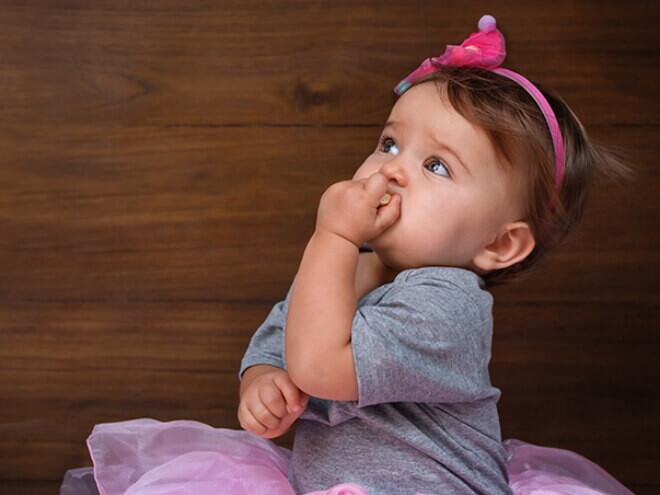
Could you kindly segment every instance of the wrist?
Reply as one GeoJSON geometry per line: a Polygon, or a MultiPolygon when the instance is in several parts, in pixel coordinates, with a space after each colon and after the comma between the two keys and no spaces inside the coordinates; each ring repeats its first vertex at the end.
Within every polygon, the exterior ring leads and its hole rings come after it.
{"type": "Polygon", "coordinates": [[[310,243],[326,244],[343,251],[354,251],[356,255],[359,254],[359,248],[363,243],[357,243],[351,239],[339,233],[323,229],[316,229],[311,238],[310,243]]]}

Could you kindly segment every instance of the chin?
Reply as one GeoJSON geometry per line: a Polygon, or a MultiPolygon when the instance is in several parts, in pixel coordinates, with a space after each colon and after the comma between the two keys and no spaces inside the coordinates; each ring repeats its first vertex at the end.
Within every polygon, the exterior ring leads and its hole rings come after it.
{"type": "Polygon", "coordinates": [[[382,264],[389,269],[397,273],[407,269],[419,267],[409,260],[399,255],[402,253],[397,253],[396,251],[383,246],[368,244],[368,246],[377,256],[382,264]]]}

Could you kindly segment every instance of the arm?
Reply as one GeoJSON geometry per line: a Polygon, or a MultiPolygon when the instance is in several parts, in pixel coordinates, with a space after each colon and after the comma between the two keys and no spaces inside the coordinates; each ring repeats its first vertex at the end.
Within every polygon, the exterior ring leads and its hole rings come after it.
{"type": "Polygon", "coordinates": [[[245,430],[265,438],[274,438],[284,434],[305,409],[308,397],[292,383],[286,371],[283,355],[284,349],[284,326],[287,301],[276,303],[266,319],[253,336],[242,360],[240,374],[240,400],[237,413],[240,424],[245,430]]]}
{"type": "Polygon", "coordinates": [[[324,232],[315,232],[308,244],[302,259],[295,284],[287,319],[286,344],[287,363],[293,380],[301,389],[317,397],[338,400],[357,400],[357,384],[350,341],[351,325],[356,306],[355,285],[355,273],[359,249],[349,241],[333,234],[324,232]]]}
{"type": "Polygon", "coordinates": [[[316,229],[305,250],[294,285],[288,311],[285,340],[287,368],[293,382],[306,393],[322,398],[336,400],[357,400],[358,393],[351,341],[351,330],[357,299],[355,287],[359,245],[379,235],[396,221],[399,215],[400,196],[395,195],[386,206],[380,206],[380,200],[387,190],[387,179],[381,174],[376,173],[366,180],[341,182],[330,187],[322,197],[317,218],[316,229]]]}

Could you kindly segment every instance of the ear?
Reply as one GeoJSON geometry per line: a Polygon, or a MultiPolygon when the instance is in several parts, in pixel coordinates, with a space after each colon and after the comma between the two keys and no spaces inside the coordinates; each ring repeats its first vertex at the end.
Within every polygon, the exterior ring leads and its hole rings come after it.
{"type": "Polygon", "coordinates": [[[485,272],[501,269],[511,266],[523,260],[531,253],[535,246],[535,240],[528,222],[514,222],[504,226],[496,238],[481,250],[472,260],[474,265],[485,272]]]}

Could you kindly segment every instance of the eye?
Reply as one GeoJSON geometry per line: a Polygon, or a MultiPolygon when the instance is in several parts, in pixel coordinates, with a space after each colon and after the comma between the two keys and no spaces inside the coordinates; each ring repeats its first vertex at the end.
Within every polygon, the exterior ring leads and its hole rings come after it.
{"type": "Polygon", "coordinates": [[[381,151],[385,153],[389,153],[395,156],[398,155],[399,151],[397,146],[393,139],[387,136],[383,136],[380,141],[379,147],[381,151]]]}
{"type": "Polygon", "coordinates": [[[437,159],[433,158],[426,162],[424,165],[425,168],[435,174],[446,177],[451,177],[448,167],[441,161],[437,159]]]}

